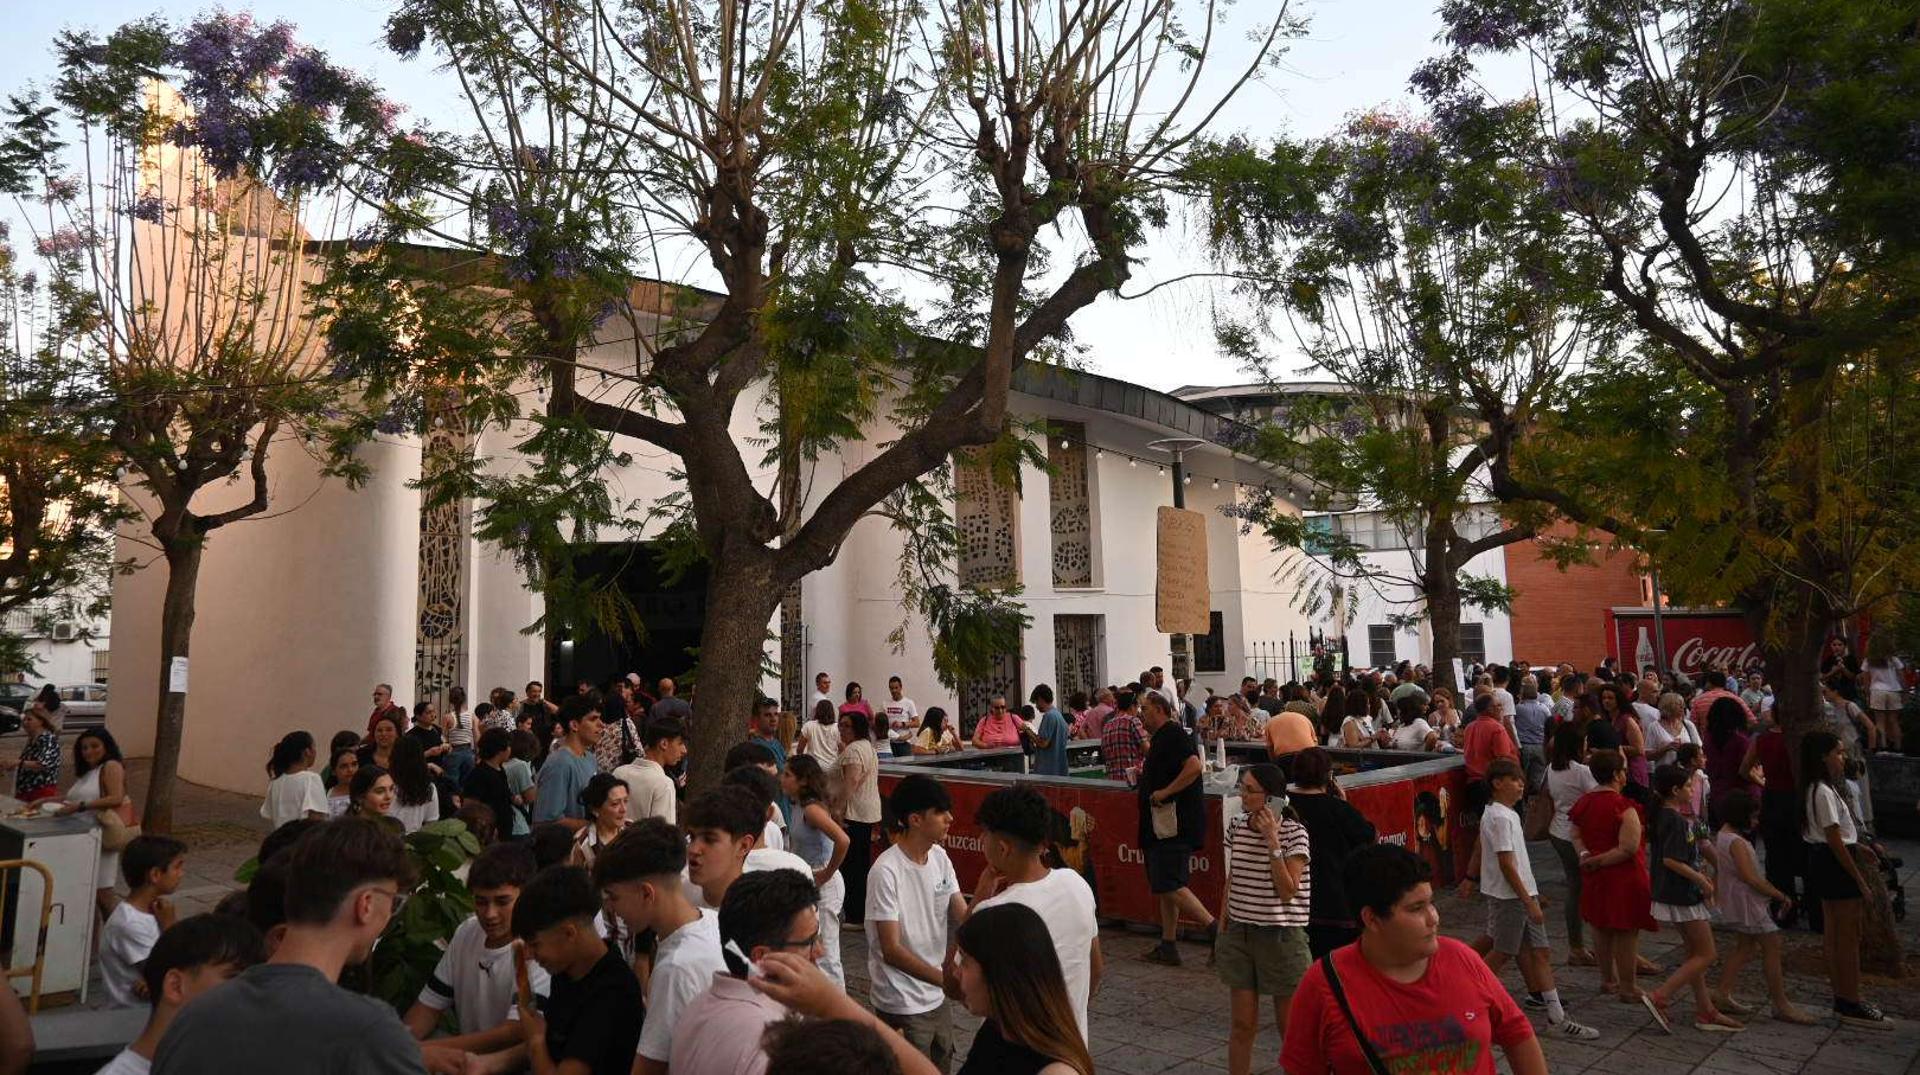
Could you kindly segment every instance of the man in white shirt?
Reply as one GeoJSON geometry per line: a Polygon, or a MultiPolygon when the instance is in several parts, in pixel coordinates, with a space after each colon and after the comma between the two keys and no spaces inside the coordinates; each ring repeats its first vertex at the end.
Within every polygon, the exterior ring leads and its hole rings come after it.
{"type": "Polygon", "coordinates": [[[644,754],[632,762],[614,769],[613,775],[625,783],[629,792],[628,816],[631,821],[655,816],[673,824],[677,819],[677,788],[668,771],[679,764],[687,752],[685,727],[678,718],[665,717],[648,721],[641,734],[644,754]]]}
{"type": "Polygon", "coordinates": [[[1088,1002],[1104,970],[1093,893],[1084,879],[1072,869],[1049,869],[1041,859],[1053,810],[1041,794],[1026,784],[995,790],[982,801],[975,818],[983,834],[982,847],[987,863],[976,889],[973,911],[1004,903],[1022,903],[1037,912],[1048,927],[1062,967],[1068,991],[1083,1038],[1087,1035],[1088,1002]]]}
{"type": "Polygon", "coordinates": [[[837,710],[840,703],[831,696],[831,678],[826,672],[817,672],[815,679],[815,685],[816,689],[810,703],[808,713],[802,717],[810,717],[813,711],[821,701],[826,701],[834,705],[837,710]]]}
{"type": "Polygon", "coordinates": [[[794,852],[760,847],[767,818],[767,801],[762,793],[739,783],[725,783],[691,800],[685,813],[686,870],[683,889],[693,907],[717,910],[728,887],[744,873],[788,868],[812,878],[812,868],[794,852]]]}
{"type": "Polygon", "coordinates": [[[1489,672],[1493,688],[1491,692],[1495,713],[1506,727],[1514,742],[1518,743],[1518,734],[1514,719],[1516,708],[1516,701],[1509,688],[1511,677],[1510,669],[1505,664],[1494,664],[1489,672]]]}
{"type": "Polygon", "coordinates": [[[952,820],[951,799],[944,787],[930,777],[915,775],[902,779],[889,797],[898,838],[871,867],[864,916],[870,928],[869,946],[870,1002],[876,1014],[944,1072],[950,1069],[955,1049],[951,1016],[946,1002],[945,973],[953,954],[948,930],[966,917],[966,905],[951,862],[942,845],[952,820]]]}
{"type": "Polygon", "coordinates": [[[1153,666],[1148,672],[1151,682],[1142,684],[1157,693],[1167,701],[1170,713],[1178,714],[1182,711],[1180,701],[1174,689],[1168,686],[1163,668],[1159,666],[1153,666]]]}
{"type": "MultiPolygon", "coordinates": [[[[679,830],[661,818],[650,818],[634,824],[596,855],[592,877],[608,907],[634,935],[652,929],[658,938],[653,970],[648,985],[646,1015],[638,1043],[634,1075],[661,1075],[667,1071],[676,1027],[686,1006],[709,987],[715,974],[723,971],[717,916],[688,902],[679,876],[688,859],[688,843],[679,830]]],[[[699,799],[689,809],[689,822],[695,821],[699,799]]]]}
{"type": "Polygon", "coordinates": [[[140,970],[151,1014],[140,1035],[101,1069],[98,1075],[148,1075],[153,1057],[176,1013],[190,1000],[217,987],[266,958],[261,934],[244,918],[236,915],[202,914],[182,920],[159,936],[140,970]]]}
{"type": "Polygon", "coordinates": [[[887,720],[890,738],[910,738],[919,731],[920,715],[916,704],[912,699],[904,697],[902,680],[898,675],[888,678],[889,699],[882,706],[887,720]]]}
{"type": "Polygon", "coordinates": [[[1657,673],[1650,672],[1641,676],[1636,685],[1636,696],[1632,704],[1641,725],[1643,738],[1650,739],[1652,726],[1659,723],[1661,715],[1658,706],[1661,685],[1657,673]]]}
{"type": "MultiPolygon", "coordinates": [[[[463,1062],[462,1053],[486,1054],[516,1049],[523,1041],[518,1019],[512,925],[512,911],[519,893],[535,873],[535,859],[525,844],[495,843],[472,862],[467,879],[475,907],[474,915],[458,927],[429,980],[403,1020],[422,1045],[423,1054],[450,1069],[463,1062]],[[458,1036],[429,1040],[449,1007],[456,1012],[458,1036]]],[[[528,967],[531,990],[542,999],[550,994],[550,974],[535,960],[528,967]]]]}

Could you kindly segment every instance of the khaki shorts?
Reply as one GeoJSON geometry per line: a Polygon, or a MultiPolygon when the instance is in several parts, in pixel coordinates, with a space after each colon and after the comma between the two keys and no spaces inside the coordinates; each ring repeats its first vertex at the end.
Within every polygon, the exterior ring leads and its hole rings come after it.
{"type": "Polygon", "coordinates": [[[1221,924],[1216,941],[1216,967],[1219,978],[1232,990],[1251,991],[1261,995],[1288,995],[1296,988],[1312,962],[1304,926],[1268,926],[1228,921],[1221,924]]]}
{"type": "Polygon", "coordinates": [[[1518,956],[1523,946],[1544,949],[1550,948],[1545,923],[1535,923],[1527,917],[1523,900],[1488,896],[1486,900],[1488,907],[1487,933],[1493,940],[1493,950],[1507,956],[1518,956]]]}
{"type": "Polygon", "coordinates": [[[951,1006],[943,1002],[940,1007],[928,1012],[909,1015],[900,1015],[878,1011],[874,1013],[881,1021],[900,1033],[914,1049],[926,1055],[942,1073],[950,1072],[955,1050],[951,1006]]]}

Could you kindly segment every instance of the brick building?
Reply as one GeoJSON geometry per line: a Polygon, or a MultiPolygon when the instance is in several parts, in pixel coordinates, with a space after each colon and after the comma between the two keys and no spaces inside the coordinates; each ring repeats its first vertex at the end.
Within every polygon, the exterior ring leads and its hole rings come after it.
{"type": "MultiPolygon", "coordinates": [[[[1608,652],[1604,611],[1610,607],[1650,605],[1646,577],[1634,552],[1594,547],[1590,563],[1561,569],[1531,539],[1505,547],[1506,581],[1516,594],[1509,619],[1514,657],[1539,665],[1568,661],[1581,668],[1595,667],[1608,652]]],[[[1549,538],[1571,538],[1573,528],[1561,526],[1549,532],[1549,538]]]]}

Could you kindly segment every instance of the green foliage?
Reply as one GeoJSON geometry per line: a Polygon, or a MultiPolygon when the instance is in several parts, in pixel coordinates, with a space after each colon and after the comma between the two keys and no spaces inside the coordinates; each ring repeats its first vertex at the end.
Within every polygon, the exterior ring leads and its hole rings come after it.
{"type": "Polygon", "coordinates": [[[1360,114],[1334,137],[1258,149],[1242,138],[1209,145],[1190,162],[1189,177],[1207,192],[1209,233],[1216,256],[1236,273],[1242,304],[1220,319],[1219,343],[1263,377],[1274,379],[1271,343],[1292,344],[1307,360],[1306,374],[1330,377],[1335,385],[1319,392],[1284,391],[1251,450],[1313,483],[1307,511],[1359,507],[1376,512],[1412,553],[1411,569],[1323,526],[1293,517],[1271,500],[1241,504],[1234,512],[1278,546],[1303,552],[1284,570],[1303,611],[1319,616],[1342,608],[1356,590],[1415,592],[1420,600],[1405,617],[1417,623],[1436,606],[1504,609],[1513,596],[1503,585],[1462,574],[1472,556],[1535,533],[1545,514],[1532,506],[1508,507],[1491,533],[1468,525],[1486,518],[1472,506],[1496,499],[1485,471],[1505,464],[1531,434],[1539,409],[1553,398],[1571,362],[1604,356],[1611,343],[1599,320],[1590,266],[1552,211],[1540,178],[1499,147],[1532,122],[1524,108],[1417,119],[1376,111],[1360,114]]]}
{"type": "Polygon", "coordinates": [[[1636,9],[1590,0],[1512,0],[1444,6],[1452,54],[1425,67],[1414,81],[1439,111],[1468,116],[1500,110],[1475,89],[1472,63],[1481,53],[1526,52],[1549,76],[1527,109],[1539,122],[1503,138],[1504,150],[1542,176],[1557,223],[1579,237],[1632,345],[1622,359],[1586,369],[1510,475],[1509,494],[1535,497],[1588,524],[1624,535],[1650,552],[1678,600],[1734,603],[1766,625],[1771,654],[1798,662],[1789,689],[1801,692],[1820,638],[1835,621],[1888,608],[1920,583],[1920,499],[1912,424],[1915,328],[1920,325],[1920,155],[1911,134],[1920,109],[1920,59],[1911,44],[1914,4],[1855,4],[1825,0],[1703,1],[1636,9]]]}
{"type": "Polygon", "coordinates": [[[408,855],[420,879],[400,914],[394,918],[376,946],[367,968],[368,992],[404,1013],[424,987],[453,933],[473,912],[472,894],[455,872],[482,851],[477,841],[461,821],[450,819],[431,823],[404,837],[408,855]]]}

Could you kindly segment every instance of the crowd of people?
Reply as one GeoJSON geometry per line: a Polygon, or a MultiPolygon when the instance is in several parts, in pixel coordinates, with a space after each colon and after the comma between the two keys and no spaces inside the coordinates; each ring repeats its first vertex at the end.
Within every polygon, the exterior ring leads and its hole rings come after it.
{"type": "MultiPolygon", "coordinates": [[[[721,783],[689,797],[683,779],[693,710],[667,680],[650,696],[633,676],[552,699],[536,681],[467,710],[464,692],[405,710],[381,684],[365,726],[334,735],[323,757],[311,732],[289,732],[270,751],[257,874],[215,912],[179,919],[171,905],[190,849],[167,836],[134,835],[101,856],[99,965],[109,1004],[149,1009],[147,1029],[105,1069],[115,1075],[269,1065],[292,1071],[568,1072],[1093,1072],[1088,1007],[1106,971],[1091,887],[1061,860],[1049,801],[1027,782],[989,793],[973,816],[986,866],[968,893],[946,852],[953,801],[937,779],[903,775],[882,801],[878,756],[1020,746],[1035,773],[1065,775],[1069,739],[1098,739],[1107,775],[1136,790],[1144,877],[1159,906],[1162,938],[1142,958],[1177,965],[1181,925],[1200,929],[1228,998],[1228,1070],[1247,1073],[1267,1003],[1291,1073],[1385,1070],[1502,1050],[1515,1073],[1546,1071],[1539,1034],[1594,1040],[1559,993],[1528,841],[1546,839],[1566,870],[1568,965],[1598,967],[1603,989],[1672,1032],[1683,993],[1698,1032],[1738,1032],[1752,1012],[1737,993],[1747,963],[1761,962],[1772,1016],[1789,1024],[1813,1021],[1784,992],[1779,931],[1804,915],[1823,935],[1837,1019],[1860,1027],[1890,1024],[1860,993],[1859,943],[1874,854],[1861,759],[1884,731],[1845,685],[1872,681],[1840,659],[1829,671],[1824,725],[1801,736],[1798,781],[1765,683],[1709,673],[1696,685],[1654,673],[1476,667],[1461,703],[1417,667],[1263,684],[1203,699],[1151,668],[1135,682],[1057,703],[1045,685],[1018,711],[997,695],[966,729],[936,706],[921,714],[895,677],[877,710],[852,683],[837,704],[823,672],[805,722],[763,698],[727,754],[721,783]],[[1485,927],[1470,946],[1439,936],[1430,861],[1377,838],[1340,788],[1329,746],[1460,752],[1468,778],[1456,861],[1485,908],[1485,927]],[[415,874],[402,838],[455,817],[485,845],[464,874],[475,912],[446,938],[440,963],[405,1013],[336,984],[370,952],[409,897],[415,874]],[[1204,833],[1203,750],[1220,739],[1266,744],[1271,761],[1243,766],[1224,838],[1228,883],[1210,908],[1187,885],[1204,833]],[[1670,926],[1684,941],[1683,962],[1649,990],[1638,935],[1670,926]],[[866,933],[867,998],[848,997],[842,931],[866,933]],[[964,1056],[955,1046],[954,1006],[985,1019],[964,1056]],[[1516,997],[1499,980],[1511,961],[1525,986],[1516,997]],[[1714,923],[1735,938],[1722,963],[1714,923]]],[[[75,779],[58,809],[132,821],[124,765],[109,733],[89,730],[73,747],[75,779]]],[[[59,795],[58,717],[31,711],[15,789],[26,799],[59,795]]]]}

